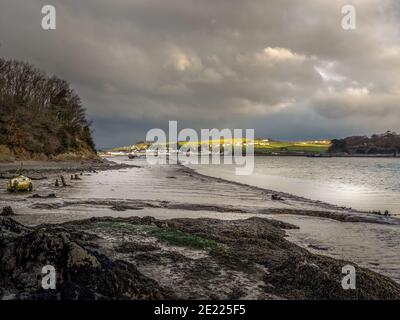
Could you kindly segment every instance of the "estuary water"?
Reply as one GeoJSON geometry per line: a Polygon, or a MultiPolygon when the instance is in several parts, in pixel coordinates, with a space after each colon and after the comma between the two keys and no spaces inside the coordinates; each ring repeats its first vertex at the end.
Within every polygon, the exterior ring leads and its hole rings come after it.
{"type": "Polygon", "coordinates": [[[276,191],[284,192],[311,199],[325,202],[364,211],[383,211],[388,210],[392,215],[400,215],[400,158],[318,158],[296,157],[275,157],[261,156],[254,158],[254,170],[252,174],[247,176],[241,176],[235,175],[235,165],[190,165],[193,169],[202,174],[225,179],[276,191]]]}

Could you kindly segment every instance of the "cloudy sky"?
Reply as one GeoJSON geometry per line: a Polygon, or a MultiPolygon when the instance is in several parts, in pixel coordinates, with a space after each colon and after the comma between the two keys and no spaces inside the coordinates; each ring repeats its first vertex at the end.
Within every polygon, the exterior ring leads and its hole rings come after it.
{"type": "Polygon", "coordinates": [[[147,130],[158,127],[166,128],[169,120],[178,120],[180,127],[205,128],[254,128],[256,136],[283,139],[328,138],[357,134],[368,134],[390,130],[400,131],[400,6],[398,0],[217,0],[0,0],[0,56],[28,61],[51,74],[55,74],[69,81],[82,98],[89,116],[94,122],[95,137],[98,147],[130,144],[145,137],[147,130]],[[57,11],[57,30],[45,31],[41,28],[41,7],[46,4],[53,4],[57,11]],[[346,4],[355,5],[357,17],[355,30],[343,30],[341,22],[342,18],[341,7],[346,4]]]}

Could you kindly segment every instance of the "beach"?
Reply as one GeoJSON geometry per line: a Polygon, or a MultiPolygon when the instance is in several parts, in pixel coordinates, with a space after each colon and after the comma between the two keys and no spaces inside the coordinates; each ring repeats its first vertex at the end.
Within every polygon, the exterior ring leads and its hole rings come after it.
{"type": "MultiPolygon", "coordinates": [[[[0,165],[1,181],[0,206],[11,206],[17,215],[2,219],[2,231],[7,230],[7,234],[23,230],[3,241],[29,247],[29,243],[18,242],[20,237],[37,237],[40,230],[60,245],[70,249],[72,242],[101,263],[104,256],[112,270],[120,270],[121,266],[112,263],[122,261],[137,271],[145,281],[157,283],[157,292],[134,295],[121,291],[120,296],[131,299],[154,296],[159,298],[266,299],[364,298],[369,299],[400,298],[400,276],[396,267],[400,262],[397,254],[400,240],[398,219],[342,207],[293,195],[208,176],[180,165],[149,166],[144,159],[130,159],[115,157],[112,161],[93,163],[24,163],[23,173],[34,178],[34,191],[30,194],[8,194],[5,190],[6,178],[16,173],[15,165],[0,165]],[[340,280],[343,276],[340,268],[347,264],[355,265],[361,275],[359,285],[355,291],[346,291],[341,288],[340,280]],[[55,180],[63,176],[68,184],[64,187],[55,187],[55,180]],[[61,230],[66,235],[61,241],[55,230],[61,230]],[[277,195],[282,200],[273,200],[271,195],[277,195]],[[318,281],[313,281],[312,274],[317,274],[318,281]],[[171,289],[177,296],[171,295],[171,289]]],[[[20,298],[21,292],[16,292],[15,279],[9,275],[6,280],[10,290],[3,292],[3,297],[20,298]]],[[[101,296],[112,298],[112,292],[102,291],[94,286],[92,294],[101,292],[101,296]]],[[[92,257],[82,264],[95,269],[99,266],[92,257]]],[[[36,294],[31,278],[27,277],[29,295],[36,294]]],[[[63,266],[59,256],[58,264],[69,273],[71,266],[63,266]]],[[[62,297],[69,298],[66,287],[62,297]]],[[[32,261],[33,266],[40,261],[32,261]]]]}

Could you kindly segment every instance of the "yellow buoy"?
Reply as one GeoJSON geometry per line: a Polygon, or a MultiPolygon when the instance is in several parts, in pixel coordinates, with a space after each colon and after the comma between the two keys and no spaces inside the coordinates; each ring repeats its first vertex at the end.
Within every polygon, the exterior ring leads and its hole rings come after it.
{"type": "Polygon", "coordinates": [[[20,175],[20,176],[13,178],[9,179],[7,187],[7,189],[9,192],[28,191],[32,191],[33,187],[32,180],[24,176],[20,175]]]}

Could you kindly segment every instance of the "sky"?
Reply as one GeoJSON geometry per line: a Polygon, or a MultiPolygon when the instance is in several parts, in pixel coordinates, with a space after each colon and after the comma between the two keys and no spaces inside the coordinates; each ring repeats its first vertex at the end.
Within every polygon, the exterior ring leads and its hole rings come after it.
{"type": "Polygon", "coordinates": [[[94,137],[98,148],[126,145],[145,139],[146,132],[153,128],[168,128],[168,120],[177,120],[180,128],[224,128],[255,129],[255,136],[287,140],[318,139],[372,134],[391,130],[400,132],[400,2],[396,0],[217,0],[29,0],[0,0],[0,56],[27,61],[50,74],[54,74],[68,81],[81,97],[89,118],[93,121],[94,137]],[[52,4],[56,9],[56,30],[42,30],[42,6],[52,4]],[[342,5],[353,5],[356,10],[356,28],[348,31],[342,27],[342,5]]]}

